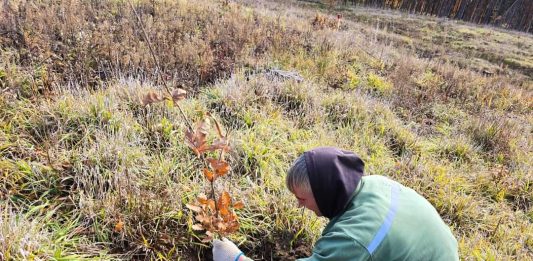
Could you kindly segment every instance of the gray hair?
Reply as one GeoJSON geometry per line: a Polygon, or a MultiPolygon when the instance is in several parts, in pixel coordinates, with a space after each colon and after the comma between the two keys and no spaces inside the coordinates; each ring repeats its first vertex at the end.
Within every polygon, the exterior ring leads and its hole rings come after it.
{"type": "Polygon", "coordinates": [[[304,153],[296,159],[291,167],[288,172],[286,179],[286,184],[289,190],[294,193],[294,188],[298,187],[308,192],[312,192],[310,185],[306,164],[305,157],[304,153]]]}

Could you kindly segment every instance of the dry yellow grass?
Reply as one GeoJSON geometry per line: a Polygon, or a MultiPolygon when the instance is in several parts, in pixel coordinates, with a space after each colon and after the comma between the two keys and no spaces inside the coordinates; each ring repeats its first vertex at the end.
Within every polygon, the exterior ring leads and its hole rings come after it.
{"type": "MultiPolygon", "coordinates": [[[[161,72],[170,87],[185,87],[192,95],[181,103],[187,116],[195,120],[208,110],[221,121],[232,137],[231,174],[227,182],[246,206],[240,213],[241,229],[231,237],[254,259],[288,260],[308,255],[325,222],[297,209],[289,192],[284,187],[284,174],[294,158],[306,149],[325,144],[354,150],[365,160],[368,173],[389,176],[415,189],[431,201],[459,240],[461,257],[466,260],[527,260],[533,258],[533,187],[532,88],[529,60],[533,43],[531,35],[376,10],[337,10],[331,14],[315,5],[296,1],[133,1],[160,63],[161,72]],[[342,26],[312,26],[318,14],[327,21],[335,21],[337,12],[342,14],[342,26]],[[477,34],[481,37],[463,38],[463,34],[477,34]]],[[[0,45],[0,233],[0,259],[106,259],[210,260],[210,246],[200,242],[198,232],[192,230],[193,214],[184,206],[209,187],[203,183],[200,164],[183,141],[185,125],[178,110],[164,102],[143,107],[139,97],[149,92],[163,92],[148,45],[127,1],[10,1],[2,7],[0,45]]]]}

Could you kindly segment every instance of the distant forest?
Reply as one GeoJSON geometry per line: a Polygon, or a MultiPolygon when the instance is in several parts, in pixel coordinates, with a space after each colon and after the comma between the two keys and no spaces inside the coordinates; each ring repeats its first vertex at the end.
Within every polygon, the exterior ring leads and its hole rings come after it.
{"type": "MultiPolygon", "coordinates": [[[[416,13],[428,15],[435,15],[441,17],[447,17],[453,19],[457,19],[480,24],[490,24],[516,30],[524,31],[529,33],[533,33],[533,0],[342,0],[335,2],[339,3],[357,5],[404,10],[412,13],[416,13]]],[[[332,1],[322,1],[326,3],[332,1]]]]}

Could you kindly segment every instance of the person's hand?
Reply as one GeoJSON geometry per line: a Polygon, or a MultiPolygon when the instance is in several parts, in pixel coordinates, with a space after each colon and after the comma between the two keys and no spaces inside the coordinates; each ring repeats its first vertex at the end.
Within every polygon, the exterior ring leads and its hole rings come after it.
{"type": "Polygon", "coordinates": [[[222,241],[217,239],[216,238],[213,242],[213,257],[214,261],[234,261],[239,259],[239,257],[243,256],[241,250],[232,242],[226,238],[223,238],[222,241]]]}

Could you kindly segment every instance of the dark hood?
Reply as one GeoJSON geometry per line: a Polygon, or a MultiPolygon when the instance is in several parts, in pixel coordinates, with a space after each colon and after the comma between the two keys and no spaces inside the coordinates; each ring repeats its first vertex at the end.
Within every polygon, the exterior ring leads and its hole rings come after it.
{"type": "Polygon", "coordinates": [[[322,215],[330,219],[341,213],[350,199],[358,184],[363,174],[364,168],[364,163],[359,157],[352,152],[338,149],[333,147],[319,147],[304,153],[310,184],[316,202],[322,215]]]}

